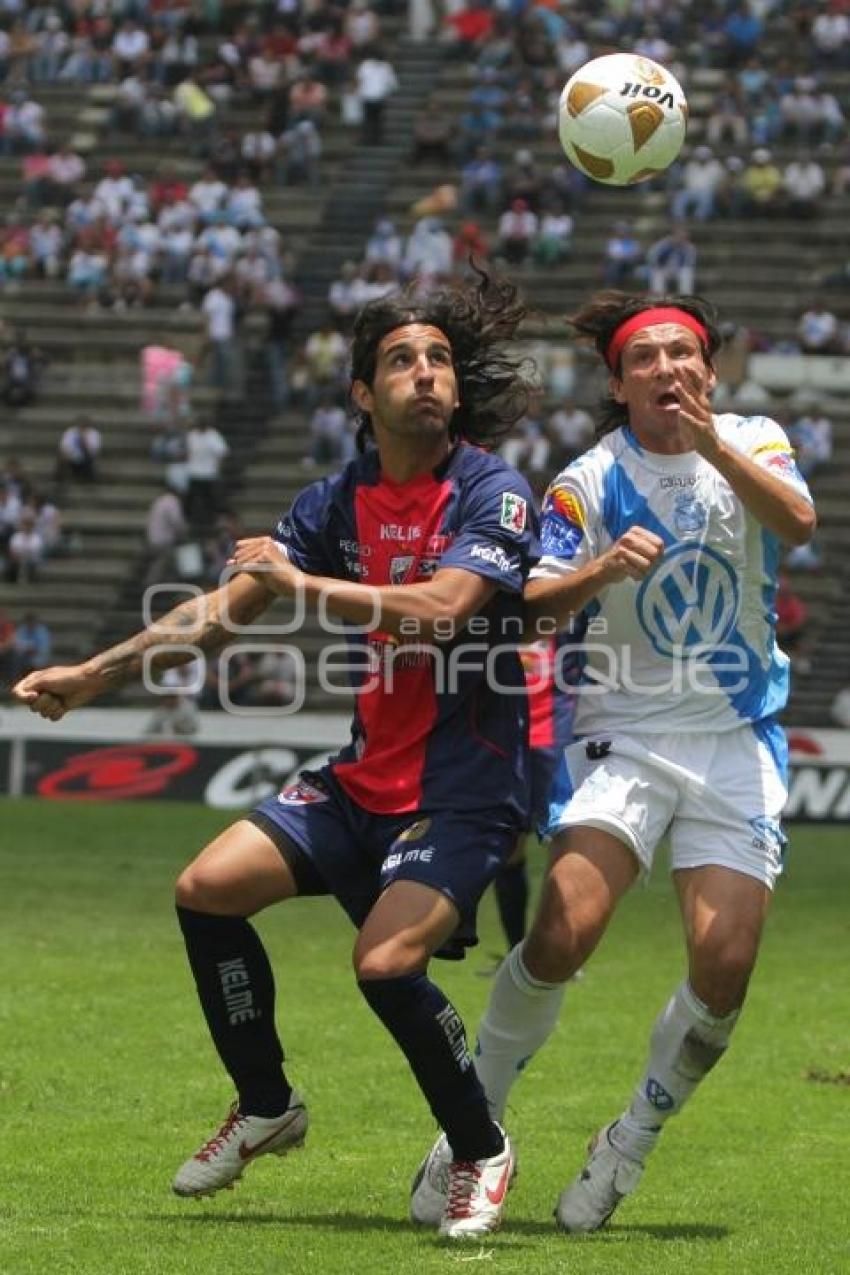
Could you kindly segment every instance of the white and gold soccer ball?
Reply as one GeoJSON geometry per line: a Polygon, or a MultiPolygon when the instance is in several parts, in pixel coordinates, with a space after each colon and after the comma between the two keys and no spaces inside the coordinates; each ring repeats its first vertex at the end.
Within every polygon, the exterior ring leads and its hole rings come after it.
{"type": "Polygon", "coordinates": [[[558,125],[560,141],[568,158],[582,172],[601,183],[623,186],[649,179],[667,168],[677,156],[685,138],[688,110],[683,90],[676,79],[666,68],[647,58],[629,53],[617,53],[593,59],[577,70],[564,87],[559,104],[558,125]]]}

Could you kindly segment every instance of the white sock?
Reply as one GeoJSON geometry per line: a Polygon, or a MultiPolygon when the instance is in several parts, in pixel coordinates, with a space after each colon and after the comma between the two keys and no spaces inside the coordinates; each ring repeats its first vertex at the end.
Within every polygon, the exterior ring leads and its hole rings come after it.
{"type": "Polygon", "coordinates": [[[629,1108],[621,1117],[611,1135],[612,1144],[625,1155],[640,1161],[651,1151],[666,1120],[679,1112],[697,1086],[719,1060],[726,1048],[740,1011],[736,1010],[722,1017],[715,1015],[696,997],[686,979],[678,988],[656,1021],[651,1035],[649,1060],[645,1074],[634,1092],[629,1108]]]}
{"type": "Polygon", "coordinates": [[[489,1002],[479,1026],[475,1055],[476,1070],[484,1088],[493,1120],[502,1121],[510,1089],[530,1059],[549,1037],[557,1021],[566,985],[541,982],[530,975],[522,960],[520,943],[510,952],[497,973],[489,1002]]]}

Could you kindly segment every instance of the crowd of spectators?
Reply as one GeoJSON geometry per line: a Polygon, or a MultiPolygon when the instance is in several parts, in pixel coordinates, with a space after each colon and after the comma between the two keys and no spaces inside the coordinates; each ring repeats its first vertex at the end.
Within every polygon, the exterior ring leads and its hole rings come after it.
{"type": "Polygon", "coordinates": [[[0,471],[0,576],[8,583],[29,583],[37,580],[41,566],[48,557],[60,554],[65,550],[61,515],[52,495],[38,489],[15,457],[8,457],[0,471]]]}
{"type": "MultiPolygon", "coordinates": [[[[288,334],[300,297],[278,233],[266,223],[262,189],[268,182],[317,181],[324,122],[350,91],[359,99],[364,142],[381,141],[383,106],[399,82],[381,47],[381,16],[363,0],[342,11],[265,4],[223,33],[203,32],[203,9],[176,1],[93,7],[30,5],[17,22],[5,113],[0,124],[3,145],[24,155],[26,197],[9,216],[3,282],[13,287],[25,273],[64,277],[83,302],[121,310],[147,304],[161,285],[185,288],[185,303],[202,306],[211,383],[236,399],[244,387],[238,328],[246,310],[261,309],[267,316],[266,358],[273,399],[284,407],[303,377],[303,366],[288,348],[288,334]],[[210,163],[197,182],[184,183],[167,166],[148,184],[112,160],[94,175],[70,148],[50,146],[37,85],[56,81],[107,82],[114,88],[113,128],[141,132],[184,131],[188,147],[210,163]],[[225,125],[231,102],[255,104],[252,125],[242,133],[225,125]]],[[[566,162],[541,172],[528,145],[549,132],[563,77],[605,46],[629,47],[668,64],[683,80],[695,62],[726,71],[707,116],[706,138],[667,175],[672,226],[662,240],[642,245],[629,226],[611,232],[600,267],[600,282],[695,287],[697,256],[685,224],[732,214],[815,216],[828,179],[812,148],[838,144],[846,130],[841,105],[819,78],[846,61],[845,22],[827,5],[791,17],[799,52],[792,75],[782,56],[765,57],[760,50],[765,16],[782,16],[776,6],[708,4],[697,15],[685,4],[602,10],[587,1],[564,9],[502,9],[473,0],[438,11],[427,1],[410,9],[411,35],[434,31],[448,54],[469,63],[470,90],[456,119],[430,98],[413,128],[412,159],[455,162],[454,204],[460,223],[431,212],[416,219],[396,259],[366,257],[343,271],[328,304],[343,328],[355,305],[417,274],[428,283],[465,268],[470,256],[547,269],[567,261],[588,183],[566,162]],[[769,144],[799,141],[800,155],[781,166],[773,162],[769,144]],[[511,164],[503,163],[493,146],[506,140],[516,144],[511,164]],[[750,156],[716,154],[728,142],[750,156]],[[481,217],[494,218],[493,232],[483,229],[481,217]],[[776,120],[764,103],[774,94],[776,120]]],[[[835,174],[836,189],[846,179],[846,165],[835,174]]]]}
{"type": "MultiPolygon", "coordinates": [[[[0,231],[0,288],[15,290],[27,276],[63,281],[84,306],[122,312],[164,301],[200,311],[208,381],[227,398],[240,400],[246,385],[244,318],[251,310],[264,315],[263,354],[270,397],[277,407],[297,406],[307,416],[304,467],[335,465],[352,455],[355,435],[347,403],[346,338],[353,314],[364,302],[415,279],[422,289],[469,269],[470,258],[544,270],[569,262],[588,184],[568,163],[540,166],[531,148],[550,131],[563,80],[588,58],[611,47],[630,48],[667,64],[687,87],[689,67],[716,68],[724,73],[708,110],[704,134],[651,189],[665,200],[670,222],[662,234],[623,220],[611,226],[597,270],[600,284],[688,292],[700,288],[699,244],[701,224],[723,217],[818,217],[825,198],[850,190],[850,151],[832,163],[847,138],[842,104],[828,86],[830,72],[850,66],[850,22],[839,0],[789,8],[779,3],[636,4],[603,7],[586,0],[564,7],[495,6],[474,0],[437,10],[430,0],[413,0],[408,9],[412,38],[439,40],[447,56],[469,67],[469,88],[457,117],[431,99],[413,126],[410,158],[415,165],[450,165],[452,179],[418,207],[405,234],[385,216],[377,220],[360,260],[345,261],[327,293],[328,320],[296,348],[291,330],[302,303],[294,261],[267,217],[264,197],[271,185],[321,184],[326,124],[335,110],[371,146],[383,141],[385,107],[399,80],[381,44],[381,14],[361,0],[343,10],[268,2],[221,35],[203,21],[216,8],[178,0],[130,0],[123,4],[14,5],[0,39],[0,152],[20,156],[23,189],[0,231]],[[38,86],[55,83],[111,85],[111,137],[183,138],[184,149],[206,167],[188,182],[166,163],[147,181],[117,160],[98,161],[52,141],[38,86]],[[763,44],[764,23],[779,16],[794,29],[795,65],[763,44]],[[229,107],[251,105],[253,122],[245,132],[230,127],[229,107]]],[[[166,484],[150,508],[148,580],[171,573],[206,580],[224,557],[236,525],[226,489],[227,441],[207,420],[194,420],[185,407],[164,412],[151,445],[166,484]]],[[[537,481],[588,445],[593,422],[571,398],[571,372],[558,390],[557,368],[504,450],[537,481]]],[[[782,348],[822,354],[850,353],[850,330],[819,296],[813,296],[782,348]]],[[[11,545],[46,541],[38,501],[26,498],[2,547],[7,579],[37,578],[39,562],[62,541],[26,560],[11,545]]],[[[60,443],[56,483],[96,481],[101,439],[85,421],[68,426],[60,443]]],[[[812,473],[832,455],[831,422],[815,405],[789,423],[804,472],[812,473]]],[[[36,390],[42,364],[25,342],[3,364],[2,394],[12,406],[27,402],[36,390]]],[[[846,267],[839,263],[822,287],[846,287],[846,267]]],[[[740,384],[741,402],[760,388],[740,384]]]]}
{"type": "MultiPolygon", "coordinates": [[[[796,219],[811,219],[818,215],[823,197],[830,191],[827,173],[822,163],[810,152],[802,149],[782,167],[776,162],[770,149],[764,146],[755,147],[745,159],[738,155],[719,157],[710,145],[698,145],[670,170],[666,184],[672,189],[670,209],[673,220],[705,222],[721,217],[788,217],[796,219]]],[[[833,179],[833,192],[838,193],[838,172],[833,179]]]]}
{"type": "Polygon", "coordinates": [[[0,288],[14,289],[28,276],[63,280],[84,306],[121,312],[182,294],[182,305],[202,308],[209,382],[235,399],[244,388],[244,369],[239,358],[239,325],[247,310],[261,310],[267,321],[266,353],[270,386],[277,406],[284,406],[290,394],[284,347],[299,298],[286,248],[266,218],[263,187],[320,182],[324,126],[332,111],[361,127],[364,145],[382,142],[386,103],[399,86],[397,76],[381,45],[381,17],[365,0],[355,0],[344,10],[270,4],[228,11],[183,0],[130,0],[125,4],[7,5],[9,32],[0,31],[0,151],[21,156],[23,191],[0,232],[0,288]],[[97,163],[52,140],[38,88],[55,83],[108,85],[112,142],[128,131],[148,139],[182,136],[181,150],[209,165],[196,181],[184,181],[166,162],[150,182],[117,159],[97,163]],[[232,128],[229,106],[252,108],[245,129],[232,128]]]}
{"type": "MultiPolygon", "coordinates": [[[[54,156],[47,156],[48,169],[25,182],[25,193],[8,215],[0,236],[6,249],[0,283],[8,288],[27,276],[63,280],[83,305],[120,312],[156,301],[159,287],[173,290],[162,294],[166,299],[204,308],[206,314],[217,302],[203,306],[208,293],[228,286],[243,308],[273,303],[274,288],[285,276],[287,261],[279,232],[266,222],[261,192],[247,169],[239,169],[230,183],[211,164],[193,181],[181,181],[170,164],[164,162],[151,181],[128,173],[120,159],[106,160],[90,188],[83,185],[87,166],[65,146],[60,155],[79,159],[78,179],[58,190],[52,177],[54,156]]],[[[216,364],[215,378],[223,374],[216,364]]]]}
{"type": "MultiPolygon", "coordinates": [[[[550,136],[563,80],[591,57],[614,48],[632,48],[667,65],[688,89],[695,67],[722,73],[702,115],[703,131],[672,168],[646,187],[665,198],[671,219],[667,234],[650,241],[622,220],[610,230],[599,266],[599,281],[614,286],[691,289],[700,287],[697,258],[699,239],[687,229],[718,218],[771,216],[807,220],[819,217],[825,198],[841,196],[850,186],[850,164],[840,148],[846,147],[847,125],[843,104],[829,82],[829,75],[850,65],[850,21],[840,0],[823,0],[793,8],[767,0],[763,3],[653,4],[602,7],[582,0],[568,7],[496,6],[470,0],[448,10],[437,33],[448,55],[469,65],[468,89],[452,115],[436,96],[429,99],[414,126],[411,161],[455,166],[458,215],[466,219],[457,232],[445,218],[442,235],[423,229],[430,263],[448,260],[447,236],[460,246],[474,241],[479,256],[499,258],[510,267],[536,265],[545,270],[571,259],[576,220],[582,217],[587,183],[567,164],[539,173],[528,144],[550,136]],[[502,157],[516,145],[511,164],[502,157]],[[793,40],[794,58],[786,53],[793,40]]],[[[841,260],[815,284],[826,289],[847,289],[850,265],[841,260]]],[[[434,12],[428,5],[411,13],[411,30],[437,30],[434,12]]],[[[843,353],[848,349],[846,330],[838,330],[823,349],[843,353]]],[[[812,348],[800,338],[796,348],[812,348]]],[[[782,346],[791,349],[795,333],[782,346]]]]}
{"type": "Polygon", "coordinates": [[[183,0],[129,0],[125,3],[64,3],[21,6],[8,31],[0,28],[0,80],[11,86],[0,133],[7,147],[22,139],[28,150],[44,131],[43,110],[26,95],[26,84],[111,85],[113,126],[152,138],[182,135],[190,153],[203,154],[221,145],[231,158],[274,171],[280,181],[291,181],[290,163],[296,161],[309,135],[308,151],[318,140],[322,123],[333,104],[347,121],[361,125],[364,143],[381,141],[384,104],[399,85],[395,71],[381,49],[381,16],[363,0],[355,0],[345,8],[273,4],[233,7],[229,13],[216,3],[198,4],[183,0]],[[262,127],[240,138],[215,138],[218,115],[231,103],[260,106],[264,116],[262,127]]]}

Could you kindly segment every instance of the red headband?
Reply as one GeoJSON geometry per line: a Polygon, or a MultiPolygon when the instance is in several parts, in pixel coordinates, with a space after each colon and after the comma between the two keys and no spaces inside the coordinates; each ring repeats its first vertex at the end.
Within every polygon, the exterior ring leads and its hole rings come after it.
{"type": "Polygon", "coordinates": [[[637,332],[651,326],[672,323],[688,328],[697,335],[704,347],[709,345],[709,334],[706,326],[690,313],[677,307],[651,307],[641,311],[622,322],[615,330],[609,341],[604,354],[605,360],[610,369],[614,370],[619,355],[627,340],[637,332]]]}

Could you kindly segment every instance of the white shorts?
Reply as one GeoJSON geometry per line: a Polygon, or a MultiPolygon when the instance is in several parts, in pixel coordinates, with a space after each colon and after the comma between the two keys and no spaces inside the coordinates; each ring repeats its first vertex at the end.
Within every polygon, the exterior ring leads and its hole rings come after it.
{"type": "Polygon", "coordinates": [[[771,719],[722,733],[638,734],[586,737],[567,747],[552,782],[545,834],[550,837],[570,826],[592,826],[612,833],[632,849],[645,873],[651,869],[655,847],[666,832],[670,832],[671,868],[675,870],[715,864],[755,877],[771,888],[782,870],[785,839],[779,820],[786,800],[787,747],[783,730],[771,719]]]}

